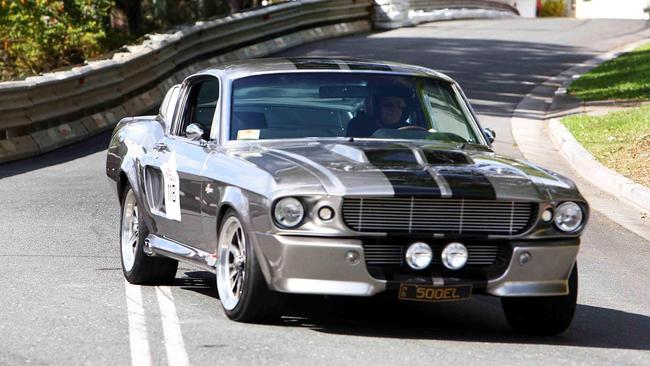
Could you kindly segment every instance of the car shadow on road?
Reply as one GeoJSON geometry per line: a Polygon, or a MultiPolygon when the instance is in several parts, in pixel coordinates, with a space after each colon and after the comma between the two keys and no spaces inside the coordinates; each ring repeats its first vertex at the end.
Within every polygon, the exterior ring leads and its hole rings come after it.
{"type": "Polygon", "coordinates": [[[334,334],[388,338],[425,339],[448,340],[468,342],[539,344],[639,350],[650,350],[650,317],[644,315],[587,305],[578,305],[573,323],[567,331],[557,336],[527,336],[514,333],[509,327],[502,312],[499,299],[485,296],[476,296],[473,300],[462,303],[428,304],[404,304],[395,308],[377,309],[342,309],[338,305],[333,313],[315,313],[320,309],[311,307],[309,312],[283,318],[285,324],[295,326],[306,326],[315,331],[334,334]]]}
{"type": "Polygon", "coordinates": [[[176,278],[174,281],[173,285],[181,289],[186,290],[193,291],[203,295],[211,297],[219,301],[218,293],[216,286],[216,279],[214,274],[207,271],[183,271],[186,277],[176,278]]]}
{"type": "Polygon", "coordinates": [[[64,163],[84,157],[107,149],[111,136],[111,132],[107,131],[71,145],[65,146],[39,156],[24,159],[8,163],[0,164],[0,179],[9,177],[52,166],[64,163]]]}
{"type": "MultiPolygon", "coordinates": [[[[514,333],[508,326],[498,298],[487,296],[476,296],[470,301],[430,304],[396,302],[389,298],[331,298],[304,295],[290,297],[282,319],[271,326],[301,327],[322,333],[380,338],[447,340],[463,342],[476,342],[533,344],[638,350],[650,350],[650,320],[649,316],[589,305],[578,304],[573,323],[567,331],[557,336],[527,336],[514,333]]],[[[203,271],[187,271],[184,278],[177,278],[174,284],[180,288],[218,299],[214,274],[203,271]]]]}

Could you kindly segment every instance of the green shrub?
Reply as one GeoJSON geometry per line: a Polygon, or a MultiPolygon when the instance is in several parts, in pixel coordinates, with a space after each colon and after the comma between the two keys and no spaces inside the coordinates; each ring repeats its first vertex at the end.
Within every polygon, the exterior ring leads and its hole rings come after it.
{"type": "Polygon", "coordinates": [[[109,0],[67,0],[59,1],[37,0],[0,0],[0,34],[2,34],[2,42],[0,52],[0,64],[2,80],[50,71],[50,70],[80,63],[101,53],[101,44],[106,36],[104,25],[110,9],[114,2],[109,0]]]}
{"type": "Polygon", "coordinates": [[[565,4],[564,0],[543,0],[542,5],[540,16],[545,17],[561,17],[565,15],[565,4]]]}

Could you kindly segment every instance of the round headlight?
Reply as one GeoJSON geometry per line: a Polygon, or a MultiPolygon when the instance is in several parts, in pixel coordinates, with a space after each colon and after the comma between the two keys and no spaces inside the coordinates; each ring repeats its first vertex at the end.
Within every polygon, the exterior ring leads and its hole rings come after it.
{"type": "Polygon", "coordinates": [[[433,254],[431,247],[425,243],[418,242],[409,246],[406,252],[405,256],[407,264],[412,268],[418,270],[426,268],[430,264],[432,260],[433,254]]]}
{"type": "Polygon", "coordinates": [[[583,221],[583,214],[582,210],[579,205],[573,202],[565,202],[560,204],[555,211],[554,221],[556,226],[561,230],[565,232],[571,232],[577,230],[581,225],[583,221]]]}
{"type": "Polygon", "coordinates": [[[450,243],[443,249],[441,257],[443,265],[449,269],[457,270],[465,266],[467,262],[468,258],[468,250],[463,244],[459,243],[450,243]]]}
{"type": "Polygon", "coordinates": [[[274,218],[278,224],[284,227],[291,228],[295,227],[301,223],[304,217],[304,208],[302,204],[298,199],[291,197],[287,197],[279,200],[276,204],[274,210],[274,218]]]}

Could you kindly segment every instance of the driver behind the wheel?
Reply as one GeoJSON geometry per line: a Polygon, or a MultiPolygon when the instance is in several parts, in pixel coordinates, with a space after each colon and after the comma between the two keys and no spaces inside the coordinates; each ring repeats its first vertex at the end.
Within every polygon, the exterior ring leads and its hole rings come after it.
{"type": "Polygon", "coordinates": [[[360,112],[353,118],[349,121],[346,134],[349,137],[370,137],[376,130],[385,128],[396,129],[409,126],[405,121],[408,116],[407,109],[406,96],[409,93],[400,86],[384,87],[377,90],[367,103],[366,110],[372,111],[372,114],[360,112]]]}

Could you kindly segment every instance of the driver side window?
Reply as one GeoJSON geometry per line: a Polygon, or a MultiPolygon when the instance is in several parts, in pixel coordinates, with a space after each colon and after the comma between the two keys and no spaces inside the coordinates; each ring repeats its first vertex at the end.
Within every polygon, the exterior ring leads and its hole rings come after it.
{"type": "Polygon", "coordinates": [[[211,77],[194,83],[190,88],[182,117],[180,130],[178,132],[180,136],[185,136],[186,127],[193,123],[197,124],[203,129],[204,133],[203,138],[209,141],[214,116],[219,98],[219,81],[215,78],[211,77]]]}

